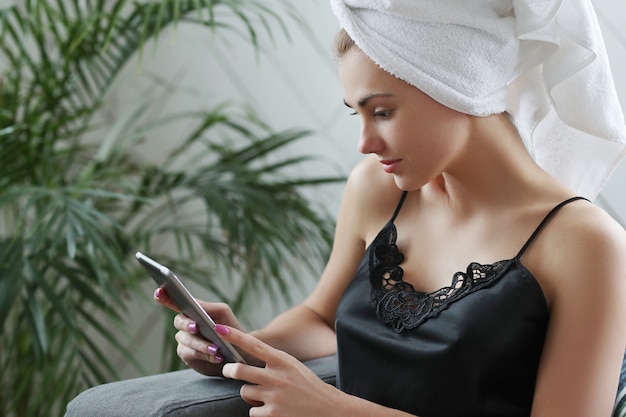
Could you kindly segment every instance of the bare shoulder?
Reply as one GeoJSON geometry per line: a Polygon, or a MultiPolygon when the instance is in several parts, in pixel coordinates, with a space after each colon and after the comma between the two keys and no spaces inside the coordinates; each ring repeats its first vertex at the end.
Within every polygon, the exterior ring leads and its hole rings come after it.
{"type": "Polygon", "coordinates": [[[533,250],[537,268],[533,273],[543,288],[550,307],[550,319],[541,361],[533,405],[533,416],[556,415],[609,415],[613,404],[620,367],[626,342],[626,329],[623,325],[626,311],[626,234],[622,226],[601,209],[587,202],[582,201],[565,205],[536,239],[538,244],[533,250]]]}
{"type": "Polygon", "coordinates": [[[553,239],[557,239],[561,242],[559,246],[563,248],[560,261],[564,262],[567,258],[569,263],[573,263],[572,255],[593,265],[602,262],[616,263],[626,266],[625,258],[626,250],[626,233],[621,225],[598,206],[582,201],[575,204],[570,204],[561,209],[563,213],[557,215],[557,225],[553,239]]]}
{"type": "Polygon", "coordinates": [[[369,197],[373,200],[384,200],[391,197],[396,198],[402,193],[396,186],[392,176],[383,171],[376,157],[368,156],[359,162],[352,170],[348,179],[349,184],[365,198],[369,197]]]}
{"type": "Polygon", "coordinates": [[[620,224],[599,207],[584,201],[580,201],[567,205],[560,210],[540,236],[537,249],[540,271],[548,298],[557,298],[565,294],[580,293],[590,291],[611,291],[626,288],[626,233],[620,224]]]}
{"type": "Polygon", "coordinates": [[[351,214],[363,229],[370,229],[365,234],[371,234],[371,230],[379,230],[391,216],[401,196],[402,192],[396,185],[391,175],[385,173],[375,157],[366,157],[355,166],[351,172],[347,183],[344,198],[344,204],[351,214]]]}

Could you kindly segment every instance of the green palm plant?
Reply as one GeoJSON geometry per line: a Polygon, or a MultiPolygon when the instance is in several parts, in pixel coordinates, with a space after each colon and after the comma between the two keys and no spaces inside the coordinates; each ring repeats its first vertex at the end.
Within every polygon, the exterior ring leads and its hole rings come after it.
{"type": "Polygon", "coordinates": [[[218,104],[210,110],[171,114],[151,123],[144,120],[148,107],[138,101],[137,110],[122,123],[104,124],[102,110],[121,69],[166,27],[186,22],[204,25],[213,31],[230,30],[242,32],[257,47],[259,33],[272,35],[274,26],[284,32],[284,16],[296,16],[287,2],[278,1],[279,12],[265,1],[245,0],[29,0],[0,10],[0,203],[0,414],[4,416],[62,416],[66,402],[86,387],[120,377],[111,359],[111,351],[121,353],[139,368],[134,353],[127,348],[129,333],[124,314],[146,276],[132,259],[139,248],[212,291],[240,311],[248,295],[263,292],[275,298],[287,298],[290,285],[302,275],[302,268],[317,268],[328,252],[333,224],[328,215],[312,206],[301,189],[340,180],[332,177],[293,177],[293,168],[309,159],[305,156],[286,156],[285,149],[308,133],[298,130],[274,132],[240,107],[218,104]],[[195,127],[181,134],[180,145],[157,163],[139,152],[150,132],[181,119],[195,127]]]}

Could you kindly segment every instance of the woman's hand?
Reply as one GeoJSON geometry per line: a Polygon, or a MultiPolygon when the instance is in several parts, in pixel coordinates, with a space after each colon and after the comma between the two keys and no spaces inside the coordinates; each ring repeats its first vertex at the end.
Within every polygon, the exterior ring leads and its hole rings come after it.
{"type": "Polygon", "coordinates": [[[340,410],[332,405],[342,393],[332,386],[324,382],[314,373],[294,357],[282,351],[275,349],[256,338],[237,329],[217,324],[216,330],[224,339],[252,356],[260,359],[266,364],[264,368],[247,365],[231,363],[225,365],[222,370],[224,377],[250,382],[241,388],[241,397],[253,407],[250,412],[250,417],[275,416],[285,416],[318,417],[322,415],[329,417],[329,410],[340,410]]]}
{"type": "MultiPolygon", "coordinates": [[[[221,375],[224,359],[220,353],[217,346],[199,335],[196,322],[181,313],[174,318],[174,326],[178,331],[175,337],[178,344],[177,353],[186,365],[200,373],[211,376],[221,375]]],[[[222,303],[210,303],[197,300],[200,305],[213,319],[217,323],[222,323],[237,329],[241,330],[242,328],[229,306],[222,303]]],[[[163,289],[159,287],[154,294],[155,301],[173,310],[178,311],[178,309],[163,289]]],[[[262,364],[255,358],[244,354],[244,359],[250,364],[262,364]]]]}

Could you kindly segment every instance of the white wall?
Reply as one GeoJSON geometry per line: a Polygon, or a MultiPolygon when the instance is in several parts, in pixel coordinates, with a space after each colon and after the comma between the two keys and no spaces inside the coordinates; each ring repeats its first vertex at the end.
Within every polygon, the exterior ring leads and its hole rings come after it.
{"type": "MultiPolygon", "coordinates": [[[[616,86],[617,92],[623,107],[626,111],[626,2],[619,0],[595,0],[594,3],[603,33],[616,86]]],[[[626,195],[624,191],[626,187],[626,163],[623,162],[618,168],[613,176],[598,198],[598,203],[603,206],[626,225],[626,195]]]]}
{"type": "MultiPolygon", "coordinates": [[[[258,58],[246,43],[233,38],[213,37],[205,29],[181,26],[173,37],[171,33],[162,37],[158,51],[154,56],[149,48],[143,67],[158,70],[164,77],[187,87],[193,93],[180,93],[170,99],[169,108],[202,108],[224,100],[242,101],[254,107],[262,118],[276,129],[299,127],[311,129],[316,133],[302,144],[295,152],[319,155],[331,164],[307,166],[310,171],[324,169],[345,174],[361,157],[356,148],[358,133],[358,120],[347,116],[332,50],[333,39],[338,26],[326,0],[298,1],[298,10],[306,19],[312,31],[307,32],[291,27],[291,43],[277,32],[275,46],[263,41],[264,53],[258,58]]],[[[603,29],[619,94],[626,105],[626,2],[622,0],[596,0],[595,4],[603,29]]],[[[622,164],[597,201],[626,220],[626,196],[622,191],[626,182],[626,164],[622,164]]],[[[149,369],[157,371],[151,366],[159,355],[148,346],[160,345],[160,327],[146,325],[136,348],[146,352],[144,357],[149,369]]],[[[123,80],[125,86],[115,97],[120,108],[124,108],[138,88],[135,72],[130,70],[123,80]]],[[[263,325],[272,315],[286,306],[270,306],[265,302],[254,306],[256,319],[251,325],[263,325]]],[[[318,196],[326,201],[331,211],[336,212],[339,202],[341,186],[321,191],[318,196]]],[[[176,130],[172,129],[152,138],[152,146],[168,147],[175,146],[176,130]]],[[[137,313],[138,317],[149,316],[151,321],[157,315],[151,306],[142,305],[137,313]]],[[[296,298],[302,298],[302,293],[296,293],[296,298]]]]}

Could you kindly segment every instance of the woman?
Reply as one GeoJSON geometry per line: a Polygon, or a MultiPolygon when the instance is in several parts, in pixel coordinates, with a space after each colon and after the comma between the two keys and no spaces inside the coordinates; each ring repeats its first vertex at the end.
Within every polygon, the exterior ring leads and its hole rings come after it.
{"type": "MultiPolygon", "coordinates": [[[[215,346],[195,335],[195,324],[181,314],[175,318],[179,357],[199,372],[247,381],[240,395],[253,406],[250,416],[507,416],[610,416],[626,341],[623,319],[626,313],[626,234],[608,215],[578,194],[594,197],[621,155],[624,141],[623,118],[603,68],[583,69],[556,82],[560,63],[571,49],[563,28],[551,27],[573,16],[594,29],[593,15],[586,3],[547,7],[550,2],[509,4],[503,2],[425,1],[374,2],[365,0],[331,1],[343,29],[336,43],[345,102],[362,121],[359,151],[371,155],[356,166],[349,177],[340,211],[332,254],[316,288],[302,304],[282,314],[263,329],[246,334],[226,304],[203,303],[224,339],[238,347],[252,365],[225,364],[215,346]],[[322,382],[299,361],[336,353],[339,359],[339,390],[322,382]],[[586,92],[584,83],[572,93],[558,87],[579,76],[605,82],[586,92]],[[521,30],[534,25],[543,44],[553,29],[563,45],[532,46],[532,33],[521,30]],[[580,109],[578,101],[590,92],[592,110],[580,109]],[[551,85],[552,96],[537,87],[537,80],[551,85]],[[586,136],[605,137],[591,147],[586,136]],[[576,114],[576,130],[565,122],[576,114]],[[585,160],[584,171],[577,165],[576,156],[585,160]]],[[[156,300],[171,307],[167,294],[157,289],[156,300]]],[[[594,39],[594,54],[603,52],[594,39]]]]}

